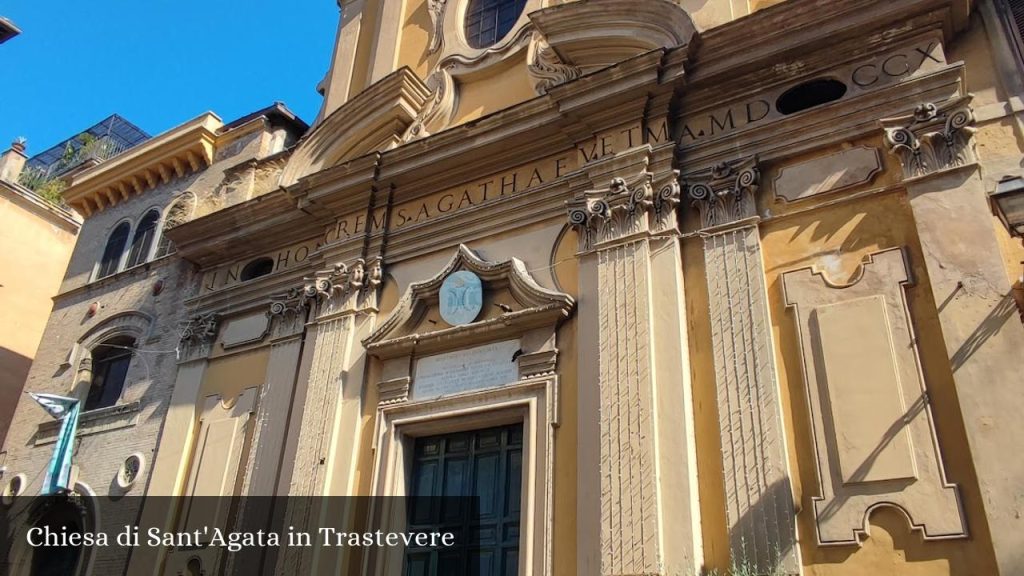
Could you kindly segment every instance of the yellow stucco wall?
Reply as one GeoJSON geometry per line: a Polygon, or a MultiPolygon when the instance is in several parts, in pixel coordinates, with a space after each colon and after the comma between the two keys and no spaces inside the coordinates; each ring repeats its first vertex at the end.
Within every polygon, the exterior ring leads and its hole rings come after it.
{"type": "Polygon", "coordinates": [[[995,573],[994,559],[952,376],[938,322],[937,313],[908,201],[900,189],[824,209],[809,211],[762,225],[762,239],[769,299],[784,412],[791,435],[791,462],[797,499],[802,508],[798,520],[804,564],[808,566],[807,574],[824,576],[940,574],[967,575],[995,573]],[[896,247],[906,247],[915,284],[907,289],[909,310],[917,332],[922,367],[931,400],[937,434],[948,478],[959,486],[972,539],[926,542],[895,511],[876,512],[870,519],[870,534],[861,547],[816,547],[812,500],[817,486],[815,459],[795,320],[784,304],[781,274],[809,266],[826,266],[833,281],[852,281],[866,255],[896,247]]]}
{"type": "Polygon", "coordinates": [[[6,193],[0,197],[0,262],[0,446],[3,442],[8,425],[53,306],[52,297],[57,294],[76,240],[76,232],[72,231],[73,226],[59,226],[41,215],[40,208],[30,208],[28,202],[6,193]]]}

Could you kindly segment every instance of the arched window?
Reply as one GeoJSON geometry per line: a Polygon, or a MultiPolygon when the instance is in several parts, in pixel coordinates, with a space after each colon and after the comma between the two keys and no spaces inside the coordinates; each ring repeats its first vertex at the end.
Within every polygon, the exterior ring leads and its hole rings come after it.
{"type": "Polygon", "coordinates": [[[84,408],[85,411],[112,406],[117,403],[122,393],[136,340],[127,336],[122,336],[109,339],[97,345],[92,352],[92,378],[84,408]]]}
{"type": "Polygon", "coordinates": [[[131,245],[126,265],[127,269],[146,262],[151,249],[160,215],[158,211],[154,209],[146,213],[137,226],[131,245]]]}
{"type": "Polygon", "coordinates": [[[160,232],[160,237],[157,249],[154,257],[159,258],[175,252],[175,248],[170,239],[166,237],[165,233],[170,230],[190,220],[194,211],[196,203],[196,195],[189,191],[180,195],[171,205],[167,210],[164,219],[160,232]]]}
{"type": "MultiPolygon", "coordinates": [[[[42,546],[32,551],[30,576],[45,576],[59,574],[75,574],[83,551],[81,546],[42,546]]],[[[49,507],[34,524],[33,528],[46,529],[55,534],[81,534],[83,531],[81,510],[65,497],[52,497],[49,507]]]]}
{"type": "Polygon", "coordinates": [[[246,281],[271,274],[273,272],[274,262],[272,258],[263,257],[254,260],[248,263],[242,270],[240,276],[241,281],[246,281]]]}
{"type": "Polygon", "coordinates": [[[97,279],[106,277],[112,275],[118,271],[130,231],[130,224],[125,221],[116,227],[108,239],[100,263],[97,279]]]}
{"type": "Polygon", "coordinates": [[[471,0],[466,12],[465,31],[468,44],[474,48],[486,48],[495,44],[510,32],[524,9],[527,0],[471,0]]]}

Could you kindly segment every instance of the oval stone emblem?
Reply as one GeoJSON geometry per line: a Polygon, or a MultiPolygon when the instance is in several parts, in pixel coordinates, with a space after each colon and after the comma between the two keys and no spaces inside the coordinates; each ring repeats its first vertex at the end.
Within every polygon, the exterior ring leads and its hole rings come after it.
{"type": "Polygon", "coordinates": [[[458,271],[448,276],[443,283],[439,295],[441,316],[449,325],[456,326],[472,323],[478,316],[482,308],[482,284],[480,278],[475,274],[469,271],[458,271]]]}

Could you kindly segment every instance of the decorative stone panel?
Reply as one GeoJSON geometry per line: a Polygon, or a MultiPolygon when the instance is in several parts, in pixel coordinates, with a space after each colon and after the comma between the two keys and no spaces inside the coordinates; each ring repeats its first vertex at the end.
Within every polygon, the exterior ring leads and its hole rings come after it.
{"type": "Polygon", "coordinates": [[[876,507],[887,506],[903,511],[913,529],[920,531],[926,540],[967,536],[958,490],[946,479],[933,421],[905,291],[912,281],[905,253],[900,249],[891,249],[868,256],[857,278],[849,285],[834,284],[819,270],[808,268],[783,274],[786,304],[793,309],[798,329],[819,474],[814,506],[818,542],[823,545],[856,545],[868,529],[868,516],[876,507]]]}

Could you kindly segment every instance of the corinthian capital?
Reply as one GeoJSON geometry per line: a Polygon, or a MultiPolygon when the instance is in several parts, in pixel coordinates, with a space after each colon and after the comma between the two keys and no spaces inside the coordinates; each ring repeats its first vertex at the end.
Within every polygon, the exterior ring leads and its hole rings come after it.
{"type": "Polygon", "coordinates": [[[880,120],[885,133],[885,140],[890,152],[898,156],[902,165],[905,179],[914,178],[976,162],[973,139],[975,118],[970,105],[974,95],[969,94],[940,104],[926,103],[918,106],[911,115],[880,120]]]}
{"type": "Polygon", "coordinates": [[[219,315],[212,313],[193,316],[182,325],[178,349],[178,361],[188,361],[207,356],[216,337],[220,319],[219,315]]]}
{"type": "Polygon", "coordinates": [[[756,155],[731,162],[726,162],[690,175],[685,180],[686,191],[692,205],[697,207],[701,215],[702,229],[723,225],[756,216],[756,194],[759,188],[760,172],[756,155]]]}
{"type": "Polygon", "coordinates": [[[645,170],[631,183],[620,177],[613,179],[609,187],[586,192],[580,197],[567,203],[569,223],[579,231],[581,252],[597,248],[600,244],[611,243],[637,235],[678,231],[675,209],[679,203],[680,191],[678,180],[678,171],[672,171],[659,179],[645,170]]]}

